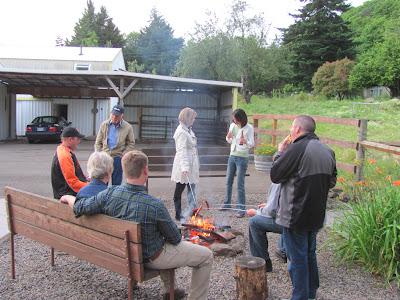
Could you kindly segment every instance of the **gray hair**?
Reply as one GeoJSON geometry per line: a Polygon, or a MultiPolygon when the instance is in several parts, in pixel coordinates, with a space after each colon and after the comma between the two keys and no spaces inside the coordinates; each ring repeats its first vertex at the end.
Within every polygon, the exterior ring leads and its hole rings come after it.
{"type": "Polygon", "coordinates": [[[106,177],[107,175],[113,171],[113,160],[111,156],[105,152],[93,152],[89,157],[87,165],[87,171],[89,175],[90,178],[102,179],[106,177]]]}
{"type": "Polygon", "coordinates": [[[303,132],[308,133],[314,133],[316,128],[316,124],[314,119],[311,117],[307,115],[300,115],[295,118],[295,124],[301,128],[303,132]]]}

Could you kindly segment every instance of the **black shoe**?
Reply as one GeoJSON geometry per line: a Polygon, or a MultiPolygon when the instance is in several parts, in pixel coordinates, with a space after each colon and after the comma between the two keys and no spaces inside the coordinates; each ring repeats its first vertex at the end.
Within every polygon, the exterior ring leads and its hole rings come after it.
{"type": "Polygon", "coordinates": [[[277,257],[278,258],[284,263],[287,263],[287,257],[286,253],[280,250],[276,250],[275,253],[275,254],[277,257]]]}
{"type": "Polygon", "coordinates": [[[273,268],[272,267],[272,261],[269,259],[267,259],[266,262],[266,272],[272,272],[273,268]]]}
{"type": "MultiPolygon", "coordinates": [[[[174,297],[176,300],[183,299],[186,295],[186,293],[184,289],[182,289],[176,288],[174,291],[174,297]]],[[[169,294],[170,293],[164,293],[163,296],[163,300],[168,300],[170,299],[169,294]]]]}
{"type": "Polygon", "coordinates": [[[239,218],[244,218],[245,217],[245,213],[241,212],[240,212],[236,214],[236,217],[239,218]]]}

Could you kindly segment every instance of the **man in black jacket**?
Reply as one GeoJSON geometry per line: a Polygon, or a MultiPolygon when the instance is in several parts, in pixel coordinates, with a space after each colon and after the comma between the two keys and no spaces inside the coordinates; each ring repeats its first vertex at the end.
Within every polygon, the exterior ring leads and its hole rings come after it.
{"type": "Polygon", "coordinates": [[[274,162],[271,172],[271,180],[275,183],[281,183],[281,189],[276,223],[283,226],[283,236],[288,258],[290,262],[288,267],[293,287],[291,300],[300,300],[315,299],[317,290],[319,286],[319,279],[316,255],[316,237],[318,230],[323,227],[327,198],[329,189],[335,186],[337,172],[334,152],[328,147],[320,142],[315,133],[315,120],[309,116],[302,115],[297,117],[293,122],[289,136],[279,144],[278,151],[274,158],[274,162]]]}

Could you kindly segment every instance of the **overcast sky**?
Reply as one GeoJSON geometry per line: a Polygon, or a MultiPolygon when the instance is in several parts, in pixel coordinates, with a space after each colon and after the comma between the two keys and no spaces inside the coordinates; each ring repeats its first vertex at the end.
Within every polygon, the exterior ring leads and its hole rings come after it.
{"type": "MultiPolygon", "coordinates": [[[[2,1],[0,23],[0,46],[20,46],[24,45],[37,46],[54,46],[57,36],[68,38],[72,37],[74,25],[81,17],[86,6],[86,0],[10,0],[2,1]]],[[[175,31],[175,36],[184,37],[193,30],[195,21],[200,22],[205,19],[206,10],[214,11],[220,19],[224,19],[230,8],[231,0],[106,0],[93,0],[97,13],[102,5],[106,7],[108,13],[123,34],[139,30],[148,24],[151,9],[155,7],[175,31]]],[[[302,4],[297,0],[247,0],[252,10],[256,13],[263,13],[267,24],[271,24],[269,35],[270,40],[279,33],[275,28],[285,28],[294,22],[288,13],[295,13],[302,4]]],[[[358,6],[367,0],[348,0],[354,6],[358,6]]]]}

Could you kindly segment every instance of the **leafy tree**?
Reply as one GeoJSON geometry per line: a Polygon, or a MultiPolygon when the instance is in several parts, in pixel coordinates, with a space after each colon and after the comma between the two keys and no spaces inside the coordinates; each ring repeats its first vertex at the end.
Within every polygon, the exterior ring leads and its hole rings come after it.
{"type": "Polygon", "coordinates": [[[372,48],[375,44],[383,42],[386,35],[398,31],[399,29],[398,25],[400,21],[400,1],[396,0],[371,0],[366,2],[361,6],[350,9],[342,15],[344,20],[346,20],[354,34],[354,41],[357,46],[357,54],[361,54],[372,48]]]}
{"type": "Polygon", "coordinates": [[[66,45],[71,46],[79,46],[84,43],[88,43],[91,45],[84,45],[87,46],[97,46],[97,43],[94,45],[91,43],[95,41],[98,42],[98,39],[95,28],[96,28],[96,19],[95,8],[92,0],[87,0],[87,8],[85,8],[83,15],[76,24],[74,28],[74,34],[70,40],[72,41],[66,40],[66,45]]]}
{"type": "Polygon", "coordinates": [[[355,87],[364,88],[362,87],[382,86],[386,86],[390,89],[392,97],[396,97],[400,96],[400,34],[393,34],[385,38],[384,42],[377,44],[368,51],[362,54],[359,58],[359,60],[350,76],[350,83],[355,87]]]}
{"type": "Polygon", "coordinates": [[[99,46],[104,47],[111,47],[120,48],[124,46],[124,38],[117,26],[113,22],[113,18],[109,17],[106,9],[104,6],[101,6],[100,11],[96,16],[96,29],[95,31],[99,38],[99,46]]]}
{"type": "Polygon", "coordinates": [[[103,5],[97,15],[95,12],[95,8],[92,0],[88,0],[87,4],[87,8],[85,8],[83,15],[76,24],[74,30],[74,34],[71,39],[71,41],[67,40],[65,45],[74,46],[78,46],[82,45],[87,46],[112,47],[122,47],[124,44],[124,37],[108,15],[106,9],[103,5]]]}
{"type": "Polygon", "coordinates": [[[143,64],[139,64],[137,60],[138,56],[137,47],[139,46],[137,45],[140,35],[140,33],[136,32],[131,32],[126,36],[125,43],[123,50],[124,55],[125,63],[128,67],[128,71],[135,72],[143,72],[145,68],[143,64]]]}
{"type": "Polygon", "coordinates": [[[290,68],[286,61],[287,52],[275,43],[270,46],[266,46],[266,39],[267,28],[261,15],[252,15],[248,13],[248,5],[245,1],[235,0],[232,5],[232,10],[224,28],[219,27],[219,20],[213,15],[209,13],[209,19],[203,24],[197,24],[193,35],[187,45],[182,51],[177,67],[176,75],[216,80],[243,81],[243,87],[241,91],[246,101],[250,102],[251,96],[261,92],[269,92],[283,85],[283,77],[290,73],[290,68]]]}
{"type": "Polygon", "coordinates": [[[283,30],[283,45],[285,45],[291,50],[290,63],[292,65],[294,74],[293,81],[294,84],[301,85],[307,90],[311,90],[311,79],[317,68],[327,61],[334,61],[346,57],[353,58],[354,49],[351,38],[352,34],[344,20],[341,18],[340,14],[348,10],[350,6],[345,3],[345,0],[299,0],[306,3],[300,10],[298,14],[292,15],[296,20],[294,24],[283,30]]]}
{"type": "Polygon", "coordinates": [[[215,36],[202,39],[198,41],[189,41],[186,47],[182,49],[182,51],[175,74],[179,76],[199,78],[214,80],[236,81],[240,80],[240,73],[239,62],[236,58],[240,57],[234,39],[229,39],[225,34],[220,33],[215,36]]]}
{"type": "Polygon", "coordinates": [[[180,51],[183,45],[183,38],[173,38],[173,31],[171,27],[154,8],[151,13],[150,21],[148,26],[141,30],[140,34],[136,42],[137,48],[137,63],[143,65],[145,71],[162,75],[168,75],[172,73],[178,60],[180,51]]]}
{"type": "Polygon", "coordinates": [[[355,63],[347,58],[333,62],[327,62],[322,65],[313,76],[312,81],[314,92],[324,95],[328,97],[336,97],[340,100],[345,99],[343,98],[351,92],[349,84],[349,76],[353,68],[355,63]]]}

